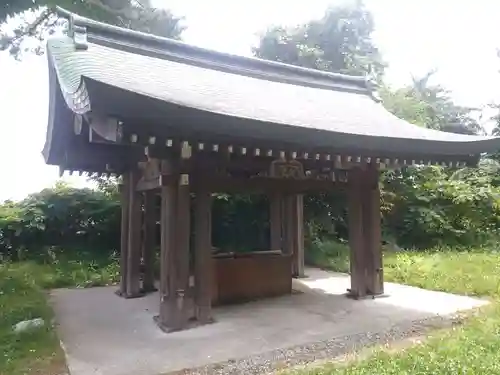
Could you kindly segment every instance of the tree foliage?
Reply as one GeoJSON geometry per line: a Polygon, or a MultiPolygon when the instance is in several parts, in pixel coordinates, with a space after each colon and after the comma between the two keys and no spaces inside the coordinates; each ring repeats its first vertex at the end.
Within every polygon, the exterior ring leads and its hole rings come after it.
{"type": "MultiPolygon", "coordinates": [[[[481,130],[470,109],[456,105],[445,88],[429,83],[435,72],[413,79],[412,84],[395,90],[384,85],[382,80],[384,67],[380,54],[371,39],[373,28],[372,17],[359,0],[354,6],[329,8],[323,18],[297,27],[273,27],[266,32],[254,52],[259,57],[317,69],[358,74],[372,73],[381,85],[380,92],[385,106],[396,115],[418,125],[435,129],[465,133],[477,133],[481,130]]],[[[500,218],[500,164],[494,156],[482,159],[478,169],[466,168],[455,170],[424,166],[407,168],[383,173],[381,183],[383,226],[384,237],[407,247],[426,247],[442,243],[466,245],[498,237],[500,218]]],[[[0,252],[9,253],[20,247],[27,247],[34,250],[45,245],[80,245],[116,249],[119,245],[119,201],[115,181],[97,179],[98,190],[76,189],[62,185],[37,193],[18,203],[7,202],[0,207],[0,252]]],[[[268,201],[262,196],[237,196],[217,195],[214,203],[213,226],[213,241],[215,246],[234,251],[241,249],[262,249],[268,245],[268,201]]],[[[305,197],[306,234],[308,243],[316,243],[325,237],[344,241],[347,237],[347,215],[346,200],[341,192],[324,194],[312,194],[305,197]]],[[[9,7],[4,14],[17,14],[22,8],[9,7]]],[[[81,0],[75,7],[90,2],[81,0]]],[[[117,18],[112,23],[123,22],[117,18]]]]}
{"type": "Polygon", "coordinates": [[[369,74],[375,79],[380,79],[384,70],[384,65],[379,50],[372,41],[371,36],[374,29],[373,15],[367,10],[362,1],[357,1],[350,5],[337,6],[329,8],[321,19],[311,21],[305,24],[294,27],[275,26],[269,29],[262,35],[259,45],[254,49],[254,53],[257,57],[320,70],[360,75],[369,74]]]}
{"type": "MultiPolygon", "coordinates": [[[[353,6],[338,6],[329,9],[323,18],[293,28],[280,26],[266,30],[254,52],[258,57],[315,69],[354,74],[373,74],[378,81],[380,94],[385,107],[397,116],[420,126],[444,131],[466,134],[476,134],[484,132],[474,115],[475,109],[457,105],[444,87],[430,83],[436,72],[434,70],[421,77],[413,77],[411,84],[394,90],[383,83],[383,61],[371,38],[373,27],[373,18],[360,0],[353,6]]],[[[495,168],[483,161],[478,170],[468,169],[457,171],[446,171],[439,167],[420,167],[385,173],[382,177],[382,203],[384,218],[384,236],[408,246],[425,247],[442,241],[465,244],[496,234],[498,223],[498,187],[495,168]]],[[[345,201],[333,194],[308,197],[306,211],[312,213],[308,221],[319,223],[320,233],[346,238],[346,212],[345,201]]]]}
{"type": "MultiPolygon", "coordinates": [[[[24,42],[29,38],[35,38],[41,42],[47,35],[58,29],[64,29],[64,26],[56,16],[47,14],[49,10],[58,5],[77,14],[114,25],[170,38],[179,39],[184,28],[181,18],[174,16],[169,10],[153,8],[149,0],[70,0],[56,1],[48,0],[44,1],[34,0],[8,0],[3,2],[3,6],[0,12],[0,25],[4,24],[0,29],[0,49],[8,49],[12,55],[19,57],[24,42]],[[10,27],[6,26],[7,22],[10,27]]],[[[40,42],[34,48],[35,53],[42,53],[43,49],[40,42]]]]}
{"type": "Polygon", "coordinates": [[[450,92],[440,85],[434,85],[429,82],[436,72],[431,71],[419,78],[412,77],[412,84],[393,90],[386,86],[383,86],[380,91],[384,106],[395,115],[417,125],[433,129],[449,132],[463,134],[475,134],[484,133],[484,131],[474,116],[478,109],[457,105],[452,98],[450,92]]]}
{"type": "Polygon", "coordinates": [[[14,255],[17,250],[27,248],[36,251],[45,246],[77,246],[94,247],[98,250],[104,248],[112,250],[118,247],[120,224],[120,204],[116,198],[98,190],[86,189],[77,189],[61,183],[52,188],[38,192],[17,203],[7,202],[0,206],[0,253],[14,255]]]}
{"type": "Polygon", "coordinates": [[[460,174],[456,175],[440,167],[425,167],[412,167],[399,171],[392,171],[384,174],[382,184],[384,192],[384,211],[385,230],[402,245],[414,247],[428,247],[440,244],[457,245],[470,245],[480,243],[489,238],[498,236],[498,232],[500,221],[500,190],[497,185],[498,179],[495,172],[486,168],[474,169],[459,178],[460,174]]]}

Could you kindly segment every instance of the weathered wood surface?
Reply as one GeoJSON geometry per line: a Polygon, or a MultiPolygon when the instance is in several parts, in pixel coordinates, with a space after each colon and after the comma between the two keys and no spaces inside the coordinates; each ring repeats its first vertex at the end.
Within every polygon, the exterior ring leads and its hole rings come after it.
{"type": "Polygon", "coordinates": [[[283,199],[282,194],[278,193],[274,193],[269,195],[270,207],[270,246],[272,250],[282,250],[283,246],[282,239],[282,213],[283,199]]]}
{"type": "Polygon", "coordinates": [[[167,331],[175,325],[173,321],[176,307],[175,292],[175,285],[173,280],[175,280],[177,271],[174,265],[174,255],[176,243],[175,238],[176,228],[175,224],[177,192],[177,185],[170,185],[162,188],[161,193],[161,226],[160,263],[160,311],[158,319],[158,324],[163,330],[167,331]]]}
{"type": "Polygon", "coordinates": [[[149,191],[144,194],[144,214],[143,239],[142,248],[143,270],[143,283],[142,288],[144,292],[155,291],[155,279],[154,266],[155,260],[157,219],[156,214],[157,203],[155,191],[149,191]]]}
{"type": "Polygon", "coordinates": [[[127,252],[126,283],[126,298],[134,298],[141,295],[140,278],[141,248],[141,231],[142,225],[141,221],[142,217],[141,206],[141,194],[136,191],[134,187],[139,178],[139,174],[136,168],[129,172],[130,177],[129,192],[129,203],[128,238],[127,252]]]}
{"type": "Polygon", "coordinates": [[[259,251],[251,254],[246,254],[239,257],[219,258],[214,259],[215,269],[215,283],[216,289],[213,295],[213,304],[223,304],[245,302],[263,298],[280,296],[290,294],[292,289],[291,261],[292,257],[288,255],[263,254],[259,255],[259,251]]]}
{"type": "Polygon", "coordinates": [[[303,195],[299,194],[293,196],[293,213],[292,217],[293,223],[293,239],[294,243],[293,248],[292,269],[292,273],[294,277],[300,278],[305,276],[305,265],[304,232],[304,210],[303,195]]]}
{"type": "Polygon", "coordinates": [[[349,292],[354,298],[362,298],[366,296],[366,270],[364,248],[363,219],[362,198],[363,192],[361,188],[361,181],[363,177],[363,172],[359,169],[353,169],[349,177],[348,204],[348,225],[350,253],[350,263],[351,285],[349,292]]]}
{"type": "Polygon", "coordinates": [[[213,268],[211,231],[211,214],[212,216],[211,203],[212,198],[210,192],[204,189],[196,190],[195,203],[195,251],[194,260],[195,268],[194,272],[195,288],[195,312],[197,320],[201,325],[212,321],[212,316],[211,305],[213,285],[213,268]]]}
{"type": "Polygon", "coordinates": [[[121,196],[121,235],[120,268],[120,284],[118,294],[125,297],[127,288],[126,285],[128,257],[128,238],[129,216],[129,205],[130,183],[130,178],[129,174],[125,174],[122,179],[122,183],[119,188],[121,196]]]}
{"type": "Polygon", "coordinates": [[[371,295],[380,295],[384,293],[383,276],[382,244],[381,233],[381,221],[380,198],[380,194],[378,176],[378,171],[374,168],[366,170],[367,179],[372,182],[371,186],[368,184],[363,202],[364,228],[365,243],[367,256],[367,293],[371,295]]]}
{"type": "Polygon", "coordinates": [[[378,170],[373,167],[367,170],[353,169],[349,179],[349,233],[351,282],[350,295],[354,298],[363,298],[367,296],[376,296],[384,294],[381,234],[380,193],[378,183],[378,170]]]}

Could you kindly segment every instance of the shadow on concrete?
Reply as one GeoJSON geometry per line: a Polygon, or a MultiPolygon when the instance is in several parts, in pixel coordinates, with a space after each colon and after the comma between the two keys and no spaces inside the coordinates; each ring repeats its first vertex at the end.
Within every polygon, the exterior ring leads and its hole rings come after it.
{"type": "MultiPolygon", "coordinates": [[[[333,355],[333,347],[351,348],[348,343],[342,344],[354,337],[368,337],[373,333],[385,331],[393,327],[453,313],[482,305],[484,302],[471,298],[424,290],[390,283],[386,283],[387,298],[354,301],[344,296],[349,284],[349,276],[310,268],[306,272],[307,278],[294,280],[293,287],[299,292],[288,296],[235,305],[214,308],[215,323],[186,331],[166,334],[159,330],[153,321],[153,316],[157,314],[159,302],[157,292],[140,299],[125,300],[114,296],[114,287],[97,288],[81,290],[62,289],[53,291],[52,301],[57,317],[59,335],[66,351],[69,367],[72,375],[141,375],[165,373],[187,368],[196,368],[211,364],[225,362],[231,366],[237,363],[270,363],[278,358],[289,363],[288,357],[298,358],[293,352],[309,355],[314,352],[301,349],[306,344],[335,341],[335,345],[324,344],[323,355],[333,355]],[[254,358],[249,362],[244,358],[254,358]]],[[[242,365],[245,369],[241,373],[257,373],[242,365]]],[[[215,373],[213,369],[198,373],[215,373]]],[[[323,346],[314,344],[313,349],[323,346]]]]}

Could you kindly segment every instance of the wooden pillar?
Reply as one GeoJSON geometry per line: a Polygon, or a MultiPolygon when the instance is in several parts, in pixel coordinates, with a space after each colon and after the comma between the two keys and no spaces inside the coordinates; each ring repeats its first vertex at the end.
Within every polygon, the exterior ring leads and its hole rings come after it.
{"type": "Polygon", "coordinates": [[[349,189],[348,190],[348,216],[350,256],[350,271],[351,287],[348,291],[349,295],[354,298],[362,298],[366,296],[366,272],[364,250],[363,217],[362,190],[363,176],[362,169],[355,168],[350,171],[348,178],[349,189]]]}
{"type": "Polygon", "coordinates": [[[282,242],[282,249],[283,253],[288,255],[293,256],[294,250],[294,196],[292,195],[288,194],[283,197],[282,214],[282,231],[283,235],[282,242]]]}
{"type": "Polygon", "coordinates": [[[300,278],[305,277],[305,273],[304,268],[305,268],[304,259],[304,227],[303,204],[303,194],[298,194],[293,196],[291,204],[292,204],[293,235],[293,250],[292,273],[293,277],[300,278]]]}
{"type": "Polygon", "coordinates": [[[166,332],[173,332],[187,328],[190,319],[188,302],[189,282],[190,271],[189,266],[190,232],[190,195],[189,174],[174,174],[176,180],[167,186],[162,187],[161,220],[161,263],[160,286],[160,315],[155,318],[160,328],[166,332]]]}
{"type": "Polygon", "coordinates": [[[270,205],[270,244],[271,250],[283,250],[282,237],[282,212],[283,198],[281,194],[276,193],[269,195],[270,205]]]}
{"type": "Polygon", "coordinates": [[[156,290],[154,283],[155,281],[154,269],[156,240],[156,193],[153,189],[144,193],[144,216],[143,239],[142,247],[143,271],[143,283],[142,288],[144,292],[150,292],[156,290]]]}
{"type": "Polygon", "coordinates": [[[141,296],[140,279],[141,245],[141,229],[142,225],[141,221],[142,217],[141,206],[141,194],[136,191],[136,184],[139,178],[139,172],[135,169],[129,173],[129,182],[128,186],[129,194],[128,236],[127,253],[126,278],[126,285],[125,298],[133,298],[141,296]]]}
{"type": "Polygon", "coordinates": [[[175,307],[175,288],[174,281],[176,277],[176,269],[174,266],[174,255],[176,243],[175,244],[176,218],[177,184],[176,184],[161,187],[161,210],[160,225],[161,229],[160,252],[160,310],[157,319],[157,323],[161,329],[168,332],[170,328],[174,326],[175,307]]]}
{"type": "Polygon", "coordinates": [[[195,312],[197,320],[201,324],[209,323],[213,321],[211,305],[212,301],[213,275],[213,268],[211,232],[211,218],[212,212],[211,208],[212,198],[209,190],[200,189],[196,192],[195,205],[195,254],[194,258],[195,268],[195,312]]]}
{"type": "Polygon", "coordinates": [[[130,182],[130,177],[128,173],[125,173],[122,178],[122,182],[119,187],[121,196],[121,228],[120,263],[120,284],[118,289],[117,294],[121,296],[125,296],[126,294],[127,262],[128,256],[128,237],[129,215],[129,198],[130,190],[129,186],[130,182]]]}
{"type": "Polygon", "coordinates": [[[381,239],[381,222],[380,201],[379,178],[378,170],[371,164],[366,172],[366,191],[363,202],[363,216],[364,236],[367,270],[367,293],[374,296],[384,294],[383,279],[383,267],[381,239]]]}
{"type": "Polygon", "coordinates": [[[349,242],[351,250],[351,287],[348,293],[354,298],[362,298],[368,296],[374,297],[383,294],[383,271],[382,262],[381,239],[380,193],[378,183],[378,171],[375,166],[369,165],[366,171],[358,168],[352,170],[349,175],[349,242]]]}
{"type": "Polygon", "coordinates": [[[189,288],[190,268],[190,213],[190,197],[189,174],[181,174],[179,183],[177,199],[176,232],[176,243],[174,260],[175,264],[174,267],[178,270],[175,282],[176,288],[175,292],[176,304],[176,315],[173,330],[180,330],[186,328],[190,317],[187,304],[187,300],[189,288]]]}

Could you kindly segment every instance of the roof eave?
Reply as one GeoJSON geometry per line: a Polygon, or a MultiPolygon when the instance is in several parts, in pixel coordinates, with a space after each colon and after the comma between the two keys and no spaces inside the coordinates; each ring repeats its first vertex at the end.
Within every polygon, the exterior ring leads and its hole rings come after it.
{"type": "Polygon", "coordinates": [[[182,60],[187,63],[198,65],[202,64],[215,69],[222,68],[226,71],[232,71],[236,74],[242,74],[255,73],[249,75],[261,74],[262,78],[267,79],[277,75],[293,84],[309,83],[313,86],[325,86],[322,88],[347,88],[351,91],[372,95],[374,89],[373,83],[364,76],[354,76],[311,69],[278,62],[249,57],[239,56],[207,49],[185,43],[180,41],[106,24],[74,14],[57,6],[54,11],[61,16],[70,19],[69,34],[74,36],[75,42],[79,43],[86,39],[98,44],[105,44],[110,47],[123,49],[125,47],[137,54],[149,55],[153,53],[159,58],[182,60]],[[79,31],[86,34],[78,36],[79,31]]]}
{"type": "MultiPolygon", "coordinates": [[[[323,129],[314,129],[272,122],[203,110],[204,109],[168,103],[169,107],[162,112],[159,105],[160,99],[153,99],[144,95],[134,94],[137,105],[141,107],[146,115],[142,121],[153,129],[158,125],[158,131],[152,131],[151,136],[161,135],[163,126],[154,120],[160,118],[165,119],[169,111],[175,111],[176,122],[168,127],[168,132],[174,132],[177,127],[180,135],[187,124],[193,127],[195,133],[200,134],[209,132],[215,136],[226,136],[230,131],[234,138],[241,141],[246,140],[292,147],[321,150],[345,155],[387,158],[405,160],[411,164],[418,164],[420,160],[435,161],[455,160],[473,164],[477,162],[480,154],[500,149],[500,138],[482,139],[459,142],[455,141],[397,138],[332,131],[323,129]],[[236,126],[234,121],[239,121],[236,126]]],[[[132,93],[89,79],[85,79],[90,100],[97,105],[92,109],[104,113],[108,111],[125,116],[121,119],[126,122],[128,117],[133,115],[135,109],[129,105],[132,93]],[[112,105],[106,98],[115,98],[112,105]]]]}

